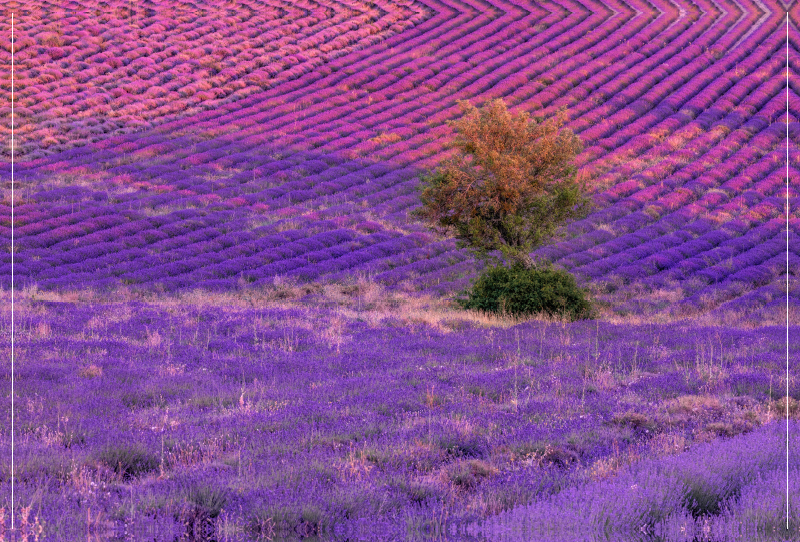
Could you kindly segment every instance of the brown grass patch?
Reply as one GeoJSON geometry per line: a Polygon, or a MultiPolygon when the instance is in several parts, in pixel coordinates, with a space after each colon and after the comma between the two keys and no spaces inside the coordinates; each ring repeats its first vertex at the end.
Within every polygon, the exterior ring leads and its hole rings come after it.
{"type": "Polygon", "coordinates": [[[686,438],[681,435],[668,433],[660,433],[655,436],[651,442],[651,449],[656,456],[663,456],[675,454],[683,452],[688,448],[688,444],[686,438]]]}
{"type": "Polygon", "coordinates": [[[629,411],[622,414],[614,415],[613,422],[619,425],[628,426],[636,430],[644,430],[651,431],[655,429],[655,425],[647,415],[632,411],[629,411]]]}
{"type": "Polygon", "coordinates": [[[776,415],[781,415],[785,416],[787,411],[787,398],[788,400],[788,410],[789,416],[796,419],[800,417],[800,402],[793,398],[784,396],[777,400],[772,402],[770,406],[770,411],[776,413],[776,415]]]}
{"type": "Polygon", "coordinates": [[[103,373],[102,367],[98,366],[94,364],[89,365],[81,368],[78,373],[81,377],[85,378],[89,378],[102,377],[103,373]]]}
{"type": "Polygon", "coordinates": [[[669,402],[667,408],[668,412],[675,414],[718,414],[722,412],[723,408],[719,400],[715,397],[707,396],[686,395],[679,397],[673,401],[669,402]]]}

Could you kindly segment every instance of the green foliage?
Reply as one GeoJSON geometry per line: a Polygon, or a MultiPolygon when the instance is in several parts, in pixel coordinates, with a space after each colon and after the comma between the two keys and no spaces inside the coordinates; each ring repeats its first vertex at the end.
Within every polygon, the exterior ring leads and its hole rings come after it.
{"type": "Polygon", "coordinates": [[[407,480],[400,478],[392,485],[396,490],[402,494],[411,502],[415,504],[421,504],[427,500],[434,500],[440,496],[441,491],[435,487],[430,485],[412,480],[407,480]]]}
{"type": "MultiPolygon", "coordinates": [[[[69,459],[60,454],[51,454],[40,456],[32,456],[23,461],[21,465],[18,465],[15,474],[16,479],[26,483],[46,480],[64,483],[70,480],[71,465],[69,459]]],[[[11,473],[10,464],[7,468],[0,469],[0,483],[6,483],[10,481],[11,477],[11,473]]]]}
{"type": "Polygon", "coordinates": [[[647,415],[631,411],[628,411],[623,414],[618,414],[614,416],[613,421],[617,424],[630,427],[635,430],[642,431],[646,430],[652,432],[656,431],[658,427],[647,415]]]}
{"type": "Polygon", "coordinates": [[[173,513],[175,519],[182,522],[185,528],[184,539],[193,540],[210,540],[215,531],[215,519],[219,516],[228,500],[228,491],[223,487],[212,487],[194,482],[185,482],[185,486],[180,493],[181,506],[173,513]]]}
{"type": "Polygon", "coordinates": [[[62,445],[66,448],[71,448],[74,446],[81,446],[86,444],[86,435],[82,432],[75,430],[65,430],[61,436],[60,440],[62,445]]]}
{"type": "Polygon", "coordinates": [[[192,485],[186,489],[184,495],[186,502],[192,504],[203,513],[212,518],[216,518],[220,514],[228,499],[227,490],[222,487],[212,487],[200,485],[192,485]]]}
{"type": "Polygon", "coordinates": [[[300,516],[300,525],[294,530],[302,535],[307,536],[314,534],[319,534],[323,527],[325,518],[325,515],[319,507],[312,505],[306,505],[301,509],[300,516]]]}
{"type": "Polygon", "coordinates": [[[463,308],[516,316],[527,316],[535,314],[545,314],[549,316],[564,316],[573,320],[590,318],[593,311],[584,291],[576,285],[574,277],[567,272],[550,266],[528,267],[518,263],[509,267],[497,266],[488,268],[478,279],[466,299],[457,300],[463,308]]]}
{"type": "Polygon", "coordinates": [[[485,462],[480,460],[469,460],[467,461],[461,461],[454,464],[448,469],[447,476],[451,483],[463,490],[471,490],[475,488],[483,478],[489,477],[497,472],[497,469],[485,462]]]}
{"type": "Polygon", "coordinates": [[[256,510],[248,519],[246,529],[249,532],[257,536],[259,540],[272,540],[276,534],[291,531],[296,519],[296,510],[290,507],[275,505],[267,505],[256,510]]]}
{"type": "Polygon", "coordinates": [[[483,459],[488,455],[485,444],[480,439],[475,436],[450,435],[438,437],[437,441],[438,447],[445,452],[448,457],[455,458],[470,458],[483,459]]]}
{"type": "Polygon", "coordinates": [[[142,474],[155,470],[159,464],[158,458],[153,454],[144,449],[138,445],[128,445],[122,444],[109,446],[105,448],[98,454],[97,459],[123,477],[123,479],[128,480],[142,474]]]}
{"type": "Polygon", "coordinates": [[[723,500],[728,496],[716,488],[710,487],[710,485],[695,481],[687,481],[687,493],[684,499],[684,506],[691,512],[694,517],[698,517],[706,515],[715,515],[720,513],[723,500]]]}

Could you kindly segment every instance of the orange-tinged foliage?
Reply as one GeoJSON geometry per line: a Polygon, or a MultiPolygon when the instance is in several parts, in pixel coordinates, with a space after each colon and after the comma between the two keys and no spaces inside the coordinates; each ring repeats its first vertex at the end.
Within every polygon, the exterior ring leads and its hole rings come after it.
{"type": "Polygon", "coordinates": [[[443,163],[433,174],[425,179],[421,196],[423,206],[416,215],[456,236],[462,246],[470,246],[480,257],[498,249],[508,258],[530,264],[529,252],[552,237],[563,222],[583,215],[589,209],[583,186],[570,162],[582,149],[581,141],[568,129],[560,130],[567,119],[563,112],[547,122],[532,121],[527,112],[511,114],[502,100],[494,100],[479,110],[467,102],[459,101],[465,116],[449,123],[458,133],[451,146],[457,150],[456,155],[443,163]]]}

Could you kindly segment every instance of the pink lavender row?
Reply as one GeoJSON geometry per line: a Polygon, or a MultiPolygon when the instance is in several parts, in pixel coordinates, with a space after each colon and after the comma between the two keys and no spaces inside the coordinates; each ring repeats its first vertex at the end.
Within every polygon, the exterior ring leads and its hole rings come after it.
{"type": "MultiPolygon", "coordinates": [[[[767,240],[777,235],[781,226],[781,220],[776,218],[757,228],[750,229],[744,234],[731,228],[717,229],[716,225],[707,221],[697,221],[688,224],[673,233],[659,234],[657,227],[650,227],[618,238],[597,248],[589,249],[589,261],[580,258],[581,252],[572,257],[571,270],[587,277],[599,278],[611,272],[615,272],[631,279],[643,279],[653,274],[666,271],[670,278],[687,279],[698,271],[714,264],[718,254],[724,254],[730,261],[736,256],[736,264],[754,265],[760,261],[754,261],[755,254],[761,254],[764,250],[764,258],[769,250],[760,246],[767,240]],[[747,251],[758,249],[752,255],[747,251]],[[604,252],[610,255],[603,257],[604,252]],[[699,226],[699,230],[691,226],[699,226]]],[[[562,248],[562,257],[553,249],[542,253],[551,255],[556,262],[570,264],[570,258],[565,256],[572,253],[568,246],[562,248]]]]}
{"type": "MultiPolygon", "coordinates": [[[[788,298],[786,288],[786,276],[774,273],[774,269],[767,267],[762,269],[754,268],[753,277],[747,278],[748,282],[738,281],[727,281],[699,288],[695,291],[690,291],[686,297],[668,308],[674,314],[693,314],[703,313],[713,316],[718,315],[747,314],[752,322],[775,321],[777,315],[785,315],[787,302],[792,312],[800,309],[800,292],[797,288],[797,281],[790,277],[790,288],[788,298]]],[[[785,256],[780,256],[781,261],[774,265],[785,265],[785,256]]]]}
{"type": "MultiPolygon", "coordinates": [[[[750,313],[755,321],[773,319],[776,314],[785,314],[787,301],[786,292],[786,281],[784,276],[767,284],[754,288],[749,283],[739,283],[740,288],[736,289],[737,283],[731,282],[723,283],[707,288],[706,297],[721,300],[720,305],[709,313],[714,314],[734,313],[745,314],[750,313]],[[730,293],[725,289],[733,289],[730,293]]],[[[789,300],[790,310],[800,310],[800,292],[796,278],[791,278],[789,282],[789,300]]],[[[692,301],[699,304],[702,300],[694,299],[692,301]]]]}
{"type": "MultiPolygon", "coordinates": [[[[779,83],[773,79],[766,83],[772,85],[767,92],[774,93],[776,88],[779,83]]],[[[640,153],[647,150],[648,147],[645,143],[645,146],[638,148],[636,148],[636,152],[640,153]]],[[[669,131],[673,131],[677,129],[677,125],[672,126],[668,126],[664,125],[669,131]]],[[[642,125],[635,128],[643,129],[647,127],[646,126],[642,125]]],[[[673,152],[671,149],[667,152],[673,152]]],[[[633,129],[633,127],[630,128],[633,129]]]]}
{"type": "Polygon", "coordinates": [[[447,241],[419,243],[416,248],[405,251],[390,258],[377,259],[360,263],[348,269],[343,270],[325,277],[329,281],[341,280],[355,276],[360,272],[369,274],[375,280],[390,287],[408,278],[417,272],[435,268],[441,265],[448,258],[455,258],[459,257],[454,251],[454,244],[451,239],[447,241]]]}
{"type": "MultiPolygon", "coordinates": [[[[576,81],[577,87],[574,98],[569,98],[567,103],[559,94],[570,87],[563,88],[564,83],[551,86],[544,91],[537,94],[537,103],[577,107],[576,118],[584,117],[576,126],[577,133],[589,122],[599,120],[599,116],[608,117],[612,111],[602,107],[587,115],[596,99],[603,103],[611,96],[625,89],[629,93],[619,105],[631,102],[643,90],[631,85],[632,79],[641,77],[644,84],[655,81],[649,70],[656,68],[660,70],[669,69],[675,66],[675,58],[680,63],[683,57],[687,62],[691,57],[680,51],[684,44],[691,43],[691,39],[704,35],[705,26],[701,24],[694,24],[687,28],[676,28],[667,34],[662,34],[658,23],[639,30],[635,37],[624,44],[620,43],[613,51],[605,52],[599,50],[590,52],[594,64],[588,62],[590,73],[587,74],[585,82],[576,81]],[[625,64],[634,65],[633,71],[626,71],[625,76],[615,78],[613,83],[605,83],[625,64]],[[603,86],[590,101],[585,99],[597,89],[599,84],[603,86]],[[616,67],[610,70],[603,67],[612,65],[616,67]],[[669,63],[662,62],[669,58],[669,63]],[[660,47],[654,48],[657,43],[660,47]]],[[[675,87],[674,78],[667,77],[659,86],[669,90],[675,87]]],[[[553,75],[557,81],[561,75],[568,75],[562,71],[553,75]]]]}
{"type": "Polygon", "coordinates": [[[408,279],[410,283],[419,291],[437,295],[448,295],[469,287],[472,280],[476,279],[480,270],[484,267],[483,263],[461,253],[459,257],[451,257],[444,261],[440,267],[431,269],[425,273],[420,273],[417,277],[408,279]]]}
{"type": "MultiPolygon", "coordinates": [[[[663,180],[666,185],[671,179],[684,181],[699,174],[714,161],[719,161],[719,154],[730,151],[719,148],[711,151],[707,157],[701,158],[702,154],[711,150],[717,142],[710,141],[706,144],[695,148],[689,147],[681,152],[686,154],[682,161],[674,159],[664,160],[662,164],[650,172],[645,172],[640,178],[651,182],[663,180]],[[684,166],[680,165],[689,160],[693,160],[684,166]]],[[[708,172],[721,181],[737,173],[748,164],[758,159],[764,149],[768,150],[780,144],[781,135],[785,138],[785,134],[778,134],[778,130],[774,125],[752,138],[749,145],[733,155],[735,159],[722,162],[723,171],[708,172]]],[[[730,145],[740,146],[748,137],[735,132],[728,138],[730,145]]],[[[766,127],[766,122],[756,128],[756,132],[766,127]]],[[[696,144],[702,145],[701,137],[696,144]]],[[[792,129],[792,133],[797,133],[797,129],[792,129]]],[[[717,139],[721,139],[718,134],[717,139]]]]}
{"type": "MultiPolygon", "coordinates": [[[[362,236],[356,240],[354,233],[346,230],[311,235],[307,237],[300,232],[285,232],[292,242],[280,241],[278,236],[272,236],[246,241],[239,235],[240,239],[233,248],[235,252],[227,255],[217,252],[211,247],[201,253],[206,265],[202,266],[201,272],[207,275],[226,276],[233,275],[236,268],[224,262],[231,261],[242,263],[242,258],[247,258],[247,262],[268,268],[276,268],[294,265],[297,261],[306,261],[306,257],[316,248],[331,247],[328,257],[349,252],[360,246],[368,246],[382,240],[381,234],[362,236]]],[[[141,266],[148,269],[146,276],[131,273],[121,276],[134,280],[150,281],[157,279],[162,270],[157,268],[151,268],[142,261],[141,266]]],[[[249,266],[237,270],[241,272],[248,270],[249,266]]],[[[180,257],[180,253],[174,256],[180,257]]]]}
{"type": "Polygon", "coordinates": [[[308,253],[290,260],[282,259],[263,268],[255,270],[254,276],[263,282],[270,282],[275,275],[298,274],[302,275],[305,281],[313,280],[321,276],[332,274],[357,267],[367,262],[393,255],[401,254],[418,246],[411,238],[404,238],[382,232],[364,236],[360,242],[353,243],[349,246],[341,246],[329,251],[308,253]]]}
{"type": "MultiPolygon", "coordinates": [[[[91,255],[89,253],[77,252],[70,252],[70,260],[74,261],[74,258],[78,258],[91,255]]],[[[85,267],[92,268],[92,262],[86,262],[88,263],[81,266],[76,266],[75,271],[79,271],[79,268],[85,267]]],[[[147,266],[142,263],[139,263],[134,267],[139,268],[143,268],[147,266]]],[[[161,272],[161,268],[157,268],[158,272],[157,271],[156,276],[161,272]]],[[[191,240],[196,242],[196,239],[187,238],[187,242],[191,240]]],[[[184,218],[189,218],[189,215],[184,215],[184,218]]],[[[216,247],[216,250],[218,250],[222,247],[216,247]]],[[[162,248],[169,248],[166,245],[162,248]]],[[[214,250],[213,246],[209,249],[214,250]]],[[[98,247],[94,250],[97,250],[101,247],[98,247]]],[[[179,236],[178,240],[182,240],[179,236]]],[[[174,241],[171,245],[175,245],[174,241]]],[[[208,263],[208,260],[203,263],[208,263]]],[[[23,267],[20,269],[24,269],[24,265],[23,267]]],[[[182,243],[177,243],[180,244],[182,243]]],[[[178,256],[180,255],[175,255],[178,256]]],[[[125,277],[128,278],[130,277],[125,277]]]]}
{"type": "MultiPolygon", "coordinates": [[[[651,103],[661,102],[674,111],[678,111],[684,101],[723,72],[734,73],[737,61],[741,63],[745,73],[752,72],[765,57],[766,49],[762,49],[756,56],[751,54],[759,44],[763,44],[765,38],[772,37],[769,29],[774,26],[774,22],[761,28],[727,56],[722,64],[703,50],[713,44],[714,36],[706,34],[702,25],[692,25],[688,31],[680,34],[674,43],[665,48],[655,40],[650,40],[649,44],[641,43],[646,48],[640,53],[631,48],[627,51],[631,62],[650,56],[651,66],[646,61],[642,67],[675,73],[673,77],[668,77],[654,87],[652,91],[644,93],[640,98],[651,103]],[[662,61],[661,65],[651,61],[662,61]]],[[[580,111],[575,111],[583,117],[576,128],[589,142],[595,137],[589,130],[585,134],[579,129],[579,125],[590,126],[602,117],[610,117],[613,111],[600,108],[591,113],[579,105],[580,111]]],[[[634,96],[640,95],[640,91],[635,87],[629,89],[631,81],[627,79],[615,83],[607,97],[621,91],[629,93],[626,102],[630,104],[634,96]]],[[[731,32],[722,39],[729,42],[735,41],[740,32],[731,32]]],[[[725,27],[718,25],[718,33],[725,27]]]]}
{"type": "MultiPolygon", "coordinates": [[[[224,236],[220,236],[220,232],[213,228],[206,228],[187,235],[179,235],[189,229],[196,229],[187,221],[193,214],[184,212],[174,213],[172,220],[159,217],[149,221],[138,220],[126,223],[123,217],[100,216],[98,221],[85,212],[80,226],[70,226],[59,228],[30,239],[23,235],[18,242],[20,246],[30,248],[36,246],[42,247],[37,250],[37,262],[27,262],[26,251],[22,251],[18,260],[22,265],[21,270],[25,270],[25,264],[30,263],[31,267],[41,269],[51,265],[60,265],[83,261],[85,266],[102,265],[96,260],[103,255],[132,247],[150,245],[155,251],[185,246],[217,236],[217,251],[243,240],[239,234],[227,244],[224,236]],[[88,235],[81,238],[80,246],[87,245],[83,248],[75,248],[79,243],[75,234],[83,234],[94,229],[100,231],[87,241],[88,235]],[[113,227],[120,222],[125,225],[113,227]],[[116,244],[110,239],[119,239],[116,244]],[[100,244],[95,241],[106,240],[100,244]]],[[[128,220],[139,217],[128,215],[128,220]]],[[[73,215],[72,220],[80,218],[73,215]]]]}
{"type": "MultiPolygon", "coordinates": [[[[662,214],[652,227],[666,228],[665,231],[672,232],[682,227],[685,221],[680,218],[685,215],[682,208],[693,200],[692,184],[688,183],[684,187],[660,200],[653,198],[658,192],[664,193],[664,188],[654,191],[652,196],[639,199],[639,193],[634,197],[623,200],[584,220],[572,225],[569,231],[583,235],[585,248],[564,246],[558,250],[563,254],[592,247],[596,244],[594,235],[600,235],[601,238],[610,236],[606,233],[593,233],[595,225],[601,223],[611,223],[614,231],[618,234],[639,230],[653,221],[653,216],[638,211],[644,204],[650,204],[648,210],[662,206],[676,211],[668,214],[662,214]]],[[[706,203],[706,210],[713,200],[722,212],[733,212],[743,205],[752,208],[757,205],[765,205],[767,209],[775,209],[777,201],[773,198],[764,200],[760,193],[754,190],[744,192],[728,203],[722,194],[712,194],[717,197],[703,197],[698,203],[706,203]]],[[[777,172],[773,172],[762,182],[756,183],[755,188],[762,188],[766,194],[772,194],[775,188],[781,187],[777,172]]],[[[612,245],[602,246],[601,251],[617,252],[620,250],[612,245]]],[[[641,231],[640,235],[647,237],[654,235],[660,235],[664,232],[656,230],[652,233],[641,231]]],[[[557,255],[556,248],[548,249],[551,255],[557,255]]],[[[595,249],[592,254],[601,254],[595,249]]],[[[702,207],[694,207],[700,211],[702,207]]]]}
{"type": "MultiPolygon", "coordinates": [[[[34,21],[22,17],[17,53],[20,100],[19,114],[30,120],[18,129],[24,140],[20,148],[26,155],[41,156],[43,152],[96,140],[112,130],[127,131],[174,116],[213,107],[250,95],[285,79],[300,76],[339,54],[369,45],[425,19],[426,14],[415,6],[386,6],[388,11],[343,11],[319,21],[317,17],[305,18],[300,11],[288,14],[290,25],[285,18],[273,19],[256,8],[241,6],[220,20],[213,16],[193,14],[194,21],[186,20],[186,13],[177,16],[173,9],[120,19],[102,15],[108,10],[76,10],[65,18],[62,11],[44,8],[34,21]],[[95,130],[98,118],[115,117],[116,124],[95,130]],[[72,115],[82,119],[68,124],[57,117],[72,115]],[[94,94],[91,83],[104,89],[94,94]],[[331,31],[337,36],[332,40],[325,38],[331,31]],[[145,124],[138,117],[147,117],[145,124]]],[[[2,61],[7,64],[10,48],[4,48],[2,61]]]]}
{"type": "MultiPolygon", "coordinates": [[[[65,253],[63,257],[53,256],[51,249],[45,259],[32,261],[28,258],[20,258],[16,271],[21,276],[28,274],[43,280],[42,285],[54,284],[53,279],[59,279],[59,284],[63,284],[67,274],[74,276],[71,284],[86,280],[85,273],[94,272],[98,278],[117,277],[125,283],[143,284],[178,275],[191,283],[198,284],[198,280],[222,278],[245,274],[250,281],[266,277],[271,280],[272,276],[308,266],[309,261],[317,261],[313,271],[304,270],[306,280],[355,266],[361,263],[403,253],[415,246],[411,236],[399,240],[379,231],[373,234],[358,236],[350,230],[337,230],[307,237],[295,231],[294,242],[286,243],[286,235],[256,238],[239,232],[227,242],[214,227],[196,230],[191,234],[174,236],[185,228],[170,230],[168,225],[148,238],[148,250],[126,249],[123,244],[103,243],[65,253]]],[[[10,273],[9,265],[3,265],[2,273],[10,273]]],[[[187,225],[185,220],[174,225],[187,225]]]]}
{"type": "MultiPolygon", "coordinates": [[[[720,136],[709,134],[697,138],[681,152],[687,154],[686,158],[693,158],[699,154],[707,152],[717,144],[720,136]]],[[[629,150],[634,155],[639,155],[643,158],[648,158],[652,155],[648,154],[641,155],[647,152],[651,145],[647,143],[647,138],[636,138],[628,145],[621,148],[620,152],[629,150]]],[[[766,128],[769,123],[756,119],[752,119],[743,126],[749,130],[754,134],[760,132],[766,128]]],[[[659,155],[663,156],[667,156],[675,152],[663,144],[659,147],[652,147],[651,151],[655,154],[654,158],[659,155]]],[[[731,137],[735,138],[748,137],[744,134],[734,132],[731,137]]],[[[668,172],[663,173],[656,173],[656,178],[665,178],[668,172]]],[[[680,154],[674,154],[675,158],[681,157],[680,154]]],[[[670,130],[675,130],[677,126],[673,126],[670,130]]],[[[673,160],[673,163],[680,163],[673,160]]]]}
{"type": "MultiPolygon", "coordinates": [[[[308,113],[304,113],[304,118],[308,119],[309,117],[308,113]]],[[[306,92],[306,93],[310,92],[316,89],[313,89],[309,88],[306,92]]],[[[317,102],[320,98],[319,96],[312,101],[317,102]]],[[[293,97],[294,98],[298,98],[296,99],[302,100],[302,98],[301,96],[293,97]]],[[[503,60],[501,58],[501,61],[497,61],[500,62],[503,60]]],[[[329,84],[329,88],[331,88],[330,86],[329,84]]],[[[464,49],[462,48],[461,48],[462,50],[464,49]]]]}
{"type": "MultiPolygon", "coordinates": [[[[666,280],[674,279],[681,280],[698,277],[711,283],[719,281],[729,276],[734,281],[753,275],[750,269],[773,257],[785,252],[785,239],[780,239],[780,234],[768,240],[762,240],[750,249],[745,248],[753,238],[744,240],[732,239],[729,244],[720,243],[718,246],[713,243],[718,238],[727,238],[724,234],[717,236],[711,232],[675,248],[651,250],[649,246],[642,245],[640,252],[643,261],[630,265],[616,265],[614,269],[616,274],[631,279],[641,279],[660,272],[666,280]],[[654,258],[646,258],[650,254],[654,254],[654,258]],[[721,261],[725,261],[721,266],[716,264],[721,261]]],[[[635,255],[636,251],[631,251],[631,256],[635,255]]]]}
{"type": "MultiPolygon", "coordinates": [[[[294,175],[294,171],[278,172],[265,180],[260,176],[273,168],[256,167],[252,164],[253,170],[251,183],[250,174],[243,173],[232,176],[229,181],[238,181],[236,185],[252,192],[248,185],[256,186],[260,183],[284,182],[283,186],[292,187],[315,185],[326,179],[341,179],[341,172],[334,168],[328,168],[324,177],[320,175],[308,175],[308,171],[319,172],[327,166],[321,161],[304,161],[300,155],[292,162],[285,162],[285,164],[304,164],[294,168],[298,176],[302,176],[306,179],[284,183],[288,178],[294,175]]],[[[201,185],[192,181],[194,177],[190,175],[171,173],[162,166],[156,166],[137,171],[137,177],[143,179],[136,184],[148,184],[156,188],[168,188],[184,189],[191,188],[198,193],[210,193],[216,184],[207,182],[201,185]],[[163,182],[167,180],[169,185],[156,185],[157,182],[163,182]],[[154,182],[151,183],[143,182],[145,178],[154,182]]],[[[360,177],[353,177],[352,185],[354,181],[375,179],[371,189],[384,189],[396,183],[414,179],[414,171],[389,171],[386,166],[376,164],[368,167],[360,177]]],[[[75,201],[86,197],[85,193],[67,187],[49,192],[38,192],[35,197],[39,201],[54,200],[75,201]]],[[[154,207],[163,202],[170,201],[169,194],[149,197],[140,193],[136,198],[145,205],[154,207]]],[[[216,194],[228,195],[233,187],[227,187],[223,182],[223,189],[219,190],[219,182],[216,186],[216,194]]],[[[126,179],[125,175],[117,175],[121,182],[129,182],[130,178],[126,179]]],[[[331,185],[331,190],[341,190],[343,185],[331,185]]],[[[49,222],[45,227],[58,226],[59,222],[49,222]]],[[[121,173],[118,167],[111,173],[121,173]]],[[[392,196],[387,194],[380,197],[385,199],[392,196]]],[[[282,164],[279,161],[276,165],[280,168],[282,164]]],[[[23,222],[28,219],[22,216],[23,222]]],[[[187,202],[194,203],[190,198],[187,202]]],[[[348,166],[352,171],[352,164],[348,166]]]]}
{"type": "MultiPolygon", "coordinates": [[[[734,156],[740,161],[737,167],[740,175],[720,186],[718,180],[702,175],[691,181],[691,173],[687,175],[673,174],[659,184],[652,184],[638,191],[646,177],[637,176],[638,180],[633,180],[620,184],[616,188],[598,196],[597,201],[607,205],[616,201],[612,206],[570,226],[569,231],[576,233],[587,233],[593,230],[593,225],[618,219],[627,213],[647,207],[648,213],[663,217],[665,211],[675,211],[688,204],[708,210],[715,208],[715,212],[722,212],[738,214],[742,203],[752,206],[762,199],[762,195],[771,195],[782,185],[777,170],[773,169],[778,164],[780,151],[776,151],[767,156],[767,160],[759,159],[760,152],[747,146],[742,153],[738,153],[734,156]],[[718,187],[727,189],[722,193],[706,193],[709,189],[718,187]],[[755,183],[751,185],[754,191],[736,194],[746,188],[755,178],[755,183]],[[734,199],[728,202],[725,193],[731,194],[734,199]],[[743,198],[751,198],[746,203],[743,198]],[[669,192],[670,188],[678,190],[669,192]],[[665,196],[660,199],[655,199],[659,196],[665,196]],[[749,161],[752,165],[746,166],[749,161]]],[[[644,217],[646,222],[653,219],[644,217]]]]}

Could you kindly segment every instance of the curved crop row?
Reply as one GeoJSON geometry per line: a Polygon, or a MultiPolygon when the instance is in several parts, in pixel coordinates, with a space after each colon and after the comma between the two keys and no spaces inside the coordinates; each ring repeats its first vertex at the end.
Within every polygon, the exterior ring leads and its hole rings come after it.
{"type": "MultiPolygon", "coordinates": [[[[28,162],[21,168],[22,198],[17,205],[18,278],[48,287],[115,281],[172,288],[211,284],[244,287],[286,274],[305,280],[330,280],[363,270],[389,285],[411,282],[417,288],[454,289],[477,270],[463,251],[453,262],[406,259],[406,252],[442,240],[413,238],[424,227],[407,217],[417,204],[417,175],[450,153],[445,142],[454,135],[445,122],[457,118],[459,98],[479,103],[502,96],[511,106],[545,118],[564,107],[586,148],[576,159],[591,187],[597,210],[566,229],[567,239],[538,251],[616,300],[666,289],[686,300],[710,295],[723,287],[732,298],[780,279],[785,270],[775,265],[785,201],[786,123],[790,134],[790,229],[798,230],[798,139],[797,35],[790,33],[790,118],[786,118],[781,6],[776,2],[702,1],[692,4],[556,0],[544,3],[462,0],[387,3],[310,3],[269,22],[278,34],[293,27],[326,61],[297,70],[267,88],[228,103],[207,95],[178,114],[159,113],[157,127],[141,133],[112,137],[28,162]],[[359,34],[365,27],[360,17],[373,11],[393,24],[405,17],[413,26],[370,43],[332,52],[313,40],[325,39],[337,25],[359,34]],[[324,248],[299,241],[337,230],[347,231],[346,238],[324,248]],[[284,234],[296,248],[278,248],[267,239],[284,234]],[[386,249],[372,248],[374,235],[388,235],[386,249]]],[[[207,14],[174,27],[171,34],[206,43],[207,14]]],[[[263,20],[242,6],[240,30],[220,34],[219,39],[241,39],[263,20]]],[[[280,52],[299,58],[302,54],[281,41],[274,54],[257,48],[260,63],[280,52]]],[[[130,62],[160,61],[157,52],[132,50],[130,62]]],[[[155,26],[165,17],[157,11],[142,19],[155,26]]],[[[10,212],[3,206],[2,227],[9,227],[10,212]]],[[[792,235],[790,263],[799,251],[792,235]]],[[[233,88],[220,78],[222,94],[233,88]]],[[[85,109],[99,119],[100,109],[85,109]]],[[[451,240],[441,250],[455,250],[451,240]]]]}

